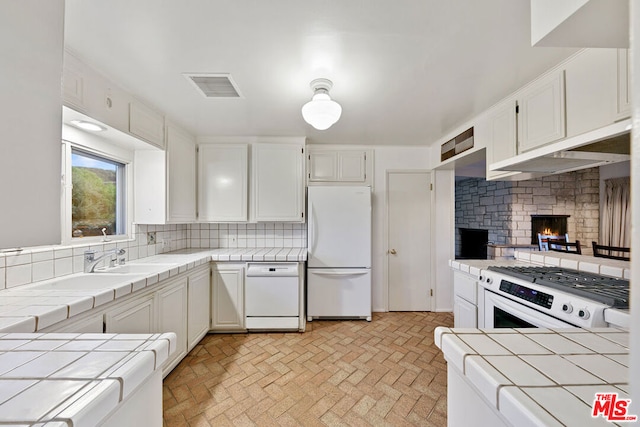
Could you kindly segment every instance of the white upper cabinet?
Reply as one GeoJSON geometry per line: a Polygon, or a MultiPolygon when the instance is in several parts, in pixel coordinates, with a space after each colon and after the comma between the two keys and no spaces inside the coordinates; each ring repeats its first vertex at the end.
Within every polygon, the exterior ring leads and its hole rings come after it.
{"type": "Polygon", "coordinates": [[[352,185],[360,183],[364,184],[370,181],[371,172],[367,173],[367,170],[371,168],[372,150],[358,149],[340,149],[310,148],[307,155],[308,183],[348,183],[352,185]]]}
{"type": "Polygon", "coordinates": [[[493,171],[489,170],[489,166],[494,163],[512,157],[516,155],[517,136],[516,121],[516,104],[515,99],[510,99],[497,106],[488,114],[484,120],[475,127],[475,137],[478,138],[486,133],[487,143],[486,160],[488,180],[511,174],[511,172],[493,171]]]}
{"type": "Polygon", "coordinates": [[[302,144],[284,143],[257,143],[252,145],[252,205],[253,211],[252,220],[257,221],[271,221],[304,222],[304,149],[302,144]]]}
{"type": "Polygon", "coordinates": [[[565,137],[565,107],[564,70],[555,70],[537,80],[522,90],[517,96],[519,109],[518,118],[518,152],[522,153],[565,137]]]}
{"type": "Polygon", "coordinates": [[[126,92],[97,72],[83,63],[68,51],[64,51],[63,87],[63,100],[65,105],[88,116],[119,130],[129,133],[129,104],[132,98],[126,92]]]}
{"type": "Polygon", "coordinates": [[[130,102],[129,119],[129,132],[134,135],[160,148],[164,148],[164,119],[163,115],[135,99],[130,102]]]}
{"type": "Polygon", "coordinates": [[[308,149],[308,180],[311,182],[319,182],[336,181],[338,176],[337,163],[337,153],[334,151],[325,151],[315,152],[308,149]]]}
{"type": "Polygon", "coordinates": [[[629,49],[618,49],[617,52],[618,85],[617,108],[617,112],[616,119],[620,120],[630,117],[631,113],[631,87],[630,80],[631,76],[630,63],[630,58],[629,49]]]}
{"type": "Polygon", "coordinates": [[[196,147],[195,140],[186,132],[172,125],[167,125],[167,132],[166,163],[167,175],[167,221],[172,223],[189,222],[195,221],[196,217],[196,147]]]}
{"type": "Polygon", "coordinates": [[[135,222],[143,224],[158,224],[195,222],[196,216],[196,149],[195,140],[186,132],[169,123],[167,127],[167,151],[155,150],[139,150],[135,151],[134,170],[134,176],[135,200],[134,204],[135,222]]]}
{"type": "Polygon", "coordinates": [[[198,148],[198,220],[206,222],[225,222],[248,221],[248,144],[201,144],[198,148]]]}
{"type": "Polygon", "coordinates": [[[589,49],[581,52],[565,65],[566,93],[566,119],[567,137],[578,135],[604,126],[612,123],[617,119],[618,113],[618,49],[589,49]]]}
{"type": "Polygon", "coordinates": [[[63,84],[63,104],[107,125],[136,137],[163,150],[165,141],[165,118],[161,113],[137,99],[114,83],[76,57],[72,52],[65,50],[64,55],[63,84]]]}

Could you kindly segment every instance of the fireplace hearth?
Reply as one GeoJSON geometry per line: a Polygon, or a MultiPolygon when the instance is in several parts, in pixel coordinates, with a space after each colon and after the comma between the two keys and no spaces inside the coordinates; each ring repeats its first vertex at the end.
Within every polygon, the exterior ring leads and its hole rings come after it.
{"type": "Polygon", "coordinates": [[[537,237],[537,233],[548,235],[563,235],[567,233],[567,221],[570,215],[531,215],[531,244],[538,244],[537,237]]]}

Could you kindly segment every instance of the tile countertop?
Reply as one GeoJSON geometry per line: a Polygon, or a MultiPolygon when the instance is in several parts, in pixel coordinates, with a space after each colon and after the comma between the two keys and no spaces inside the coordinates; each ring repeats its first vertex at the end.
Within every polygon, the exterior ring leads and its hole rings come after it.
{"type": "Polygon", "coordinates": [[[625,331],[613,328],[588,329],[497,329],[487,330],[438,327],[434,333],[435,344],[443,351],[449,369],[454,369],[472,384],[488,405],[496,410],[510,423],[515,426],[522,425],[524,419],[530,426],[571,426],[616,425],[606,421],[601,417],[592,419],[591,414],[595,393],[610,392],[618,393],[619,399],[628,399],[630,391],[628,380],[629,353],[629,334],[625,331]]]}
{"type": "Polygon", "coordinates": [[[26,333],[39,331],[49,326],[117,299],[212,261],[221,262],[249,262],[306,262],[307,248],[219,248],[210,250],[194,249],[177,251],[136,260],[124,265],[124,269],[135,266],[139,270],[123,271],[119,281],[106,278],[114,275],[98,273],[86,274],[82,273],[60,277],[0,291],[0,333],[17,332],[26,333]],[[142,272],[141,264],[150,266],[149,272],[142,272]],[[70,281],[74,281],[73,286],[59,285],[64,282],[68,285],[70,281]],[[86,286],[81,282],[86,279],[86,286]],[[104,280],[105,284],[97,283],[104,280]]]}
{"type": "Polygon", "coordinates": [[[102,420],[152,375],[176,349],[176,337],[175,333],[155,334],[0,334],[0,425],[31,425],[35,423],[60,426],[94,426],[102,420]]]}
{"type": "Polygon", "coordinates": [[[566,254],[557,252],[525,251],[515,251],[516,259],[510,260],[500,260],[468,259],[470,260],[459,259],[449,260],[449,266],[454,269],[469,273],[475,276],[479,276],[480,270],[485,269],[490,266],[505,266],[528,265],[555,266],[621,278],[630,279],[630,262],[596,257],[586,255],[566,254]]]}

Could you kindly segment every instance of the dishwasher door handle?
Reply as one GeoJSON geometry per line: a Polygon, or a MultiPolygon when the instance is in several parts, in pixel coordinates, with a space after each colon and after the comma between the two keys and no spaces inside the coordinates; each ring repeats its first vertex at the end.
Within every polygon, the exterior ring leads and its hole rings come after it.
{"type": "Polygon", "coordinates": [[[327,271],[317,270],[310,270],[309,273],[324,276],[349,276],[364,275],[370,273],[370,269],[353,269],[344,271],[331,270],[327,271]]]}

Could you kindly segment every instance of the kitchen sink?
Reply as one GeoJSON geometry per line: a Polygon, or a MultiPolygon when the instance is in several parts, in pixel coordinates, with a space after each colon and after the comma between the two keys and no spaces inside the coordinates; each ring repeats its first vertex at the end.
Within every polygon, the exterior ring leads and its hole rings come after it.
{"type": "Polygon", "coordinates": [[[175,264],[135,263],[130,263],[124,265],[101,269],[97,269],[93,272],[101,275],[108,274],[151,274],[166,270],[177,266],[175,264]]]}
{"type": "Polygon", "coordinates": [[[23,289],[50,290],[92,290],[113,288],[127,283],[131,283],[144,277],[142,274],[115,274],[111,275],[103,274],[80,274],[66,277],[63,277],[53,280],[26,286],[23,289]]]}

